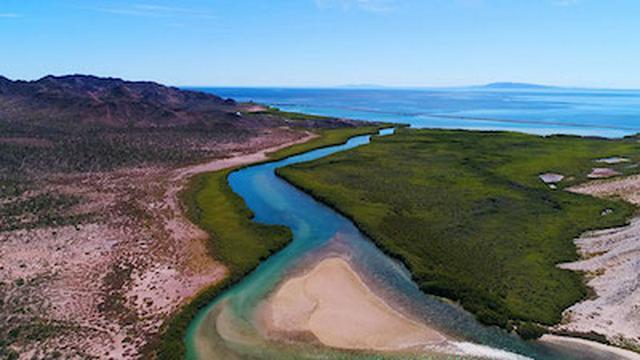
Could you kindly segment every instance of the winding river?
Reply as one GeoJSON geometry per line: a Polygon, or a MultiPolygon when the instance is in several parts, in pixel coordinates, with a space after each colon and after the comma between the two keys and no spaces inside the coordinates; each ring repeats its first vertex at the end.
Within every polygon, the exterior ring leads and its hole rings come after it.
{"type": "MultiPolygon", "coordinates": [[[[459,354],[454,358],[541,359],[612,359],[611,354],[597,353],[592,350],[573,350],[536,342],[526,342],[500,329],[481,325],[468,313],[459,307],[441,299],[422,293],[412,281],[410,274],[403,265],[387,256],[373,245],[348,219],[276,176],[275,169],[289,165],[309,161],[367,144],[371,136],[358,136],[341,145],[316,150],[274,162],[255,165],[233,172],[228,179],[233,190],[240,195],[255,214],[255,222],[288,226],[293,231],[293,241],[285,248],[266,260],[252,273],[220,295],[193,320],[188,330],[186,341],[188,359],[219,359],[356,358],[380,358],[380,356],[343,351],[301,342],[287,344],[269,339],[262,335],[257,314],[264,299],[284,280],[307,269],[321,259],[331,256],[338,256],[348,261],[369,287],[395,309],[436,329],[452,340],[443,348],[425,348],[421,358],[453,358],[443,352],[459,354]]],[[[380,135],[389,135],[393,130],[383,130],[380,135]]]]}

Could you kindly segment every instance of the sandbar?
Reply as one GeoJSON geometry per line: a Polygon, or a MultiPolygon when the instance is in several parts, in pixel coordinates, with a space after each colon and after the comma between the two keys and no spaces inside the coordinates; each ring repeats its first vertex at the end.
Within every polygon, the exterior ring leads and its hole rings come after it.
{"type": "Polygon", "coordinates": [[[401,351],[445,342],[446,338],[437,331],[408,317],[393,309],[369,289],[359,276],[343,258],[333,257],[323,260],[306,274],[287,280],[270,296],[266,303],[264,321],[267,328],[272,332],[289,333],[310,333],[325,346],[343,349],[381,351],[401,351]]]}
{"type": "Polygon", "coordinates": [[[601,352],[606,353],[610,356],[606,357],[611,360],[640,360],[640,354],[627,350],[607,345],[592,341],[571,337],[560,336],[545,334],[539,341],[561,345],[566,348],[571,347],[583,351],[588,348],[596,352],[601,352]]]}

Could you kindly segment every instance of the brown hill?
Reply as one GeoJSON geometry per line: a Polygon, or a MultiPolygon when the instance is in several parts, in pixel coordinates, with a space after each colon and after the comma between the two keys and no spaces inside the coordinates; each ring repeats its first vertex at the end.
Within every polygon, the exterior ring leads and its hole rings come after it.
{"type": "MultiPolygon", "coordinates": [[[[185,126],[190,125],[209,126],[226,123],[232,124],[237,122],[236,112],[245,110],[246,106],[229,99],[223,99],[214,95],[164,86],[153,82],[132,82],[119,79],[80,75],[72,75],[58,77],[50,76],[34,81],[13,81],[0,76],[0,121],[16,124],[26,124],[60,128],[101,127],[121,128],[128,127],[140,128],[185,126]]],[[[241,126],[250,124],[237,124],[241,126]]]]}
{"type": "Polygon", "coordinates": [[[253,104],[240,103],[202,92],[184,90],[151,82],[137,82],[83,75],[50,76],[34,81],[13,81],[0,76],[0,178],[4,174],[31,172],[107,170],[123,166],[135,166],[139,164],[174,164],[194,161],[211,156],[222,156],[230,144],[241,144],[267,133],[323,127],[349,127],[359,125],[354,121],[283,113],[253,104]]]}

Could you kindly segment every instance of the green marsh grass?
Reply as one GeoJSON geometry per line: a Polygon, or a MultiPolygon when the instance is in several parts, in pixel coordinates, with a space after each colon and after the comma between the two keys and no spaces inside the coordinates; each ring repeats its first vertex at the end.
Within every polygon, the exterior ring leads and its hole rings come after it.
{"type": "Polygon", "coordinates": [[[587,290],[581,274],[559,269],[556,264],[576,260],[577,254],[573,239],[588,230],[624,225],[635,210],[630,204],[614,199],[600,199],[560,190],[567,186],[585,181],[592,167],[602,167],[594,159],[616,156],[628,157],[632,162],[614,166],[625,175],[639,170],[628,165],[640,161],[640,144],[632,137],[619,140],[558,136],[543,137],[509,132],[492,132],[401,129],[395,135],[373,139],[371,144],[316,160],[279,169],[279,175],[349,217],[386,252],[404,262],[423,291],[458,301],[482,322],[507,327],[512,323],[552,325],[560,321],[563,310],[586,296],[587,290]],[[554,192],[537,177],[546,172],[558,172],[568,177],[554,192]],[[610,214],[602,216],[604,209],[613,209],[610,214]]]}

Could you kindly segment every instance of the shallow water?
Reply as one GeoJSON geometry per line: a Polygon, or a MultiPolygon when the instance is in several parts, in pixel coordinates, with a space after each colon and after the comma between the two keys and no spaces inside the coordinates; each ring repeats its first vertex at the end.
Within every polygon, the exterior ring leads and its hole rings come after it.
{"type": "Polygon", "coordinates": [[[255,221],[268,224],[286,225],[293,230],[293,241],[284,249],[263,262],[254,272],[222,294],[197,316],[189,328],[186,340],[189,359],[277,358],[370,358],[369,354],[357,354],[328,349],[313,345],[285,344],[266,339],[260,331],[260,324],[256,316],[262,300],[284,279],[328,256],[338,255],[346,259],[363,278],[369,287],[379,294],[393,307],[406,314],[422,321],[454,339],[447,349],[423,349],[425,354],[437,359],[443,350],[452,351],[466,355],[455,358],[611,359],[608,355],[591,353],[572,353],[557,347],[553,349],[537,343],[525,342],[499,329],[482,326],[468,313],[456,306],[420,292],[404,266],[384,254],[356,229],[350,221],[276,176],[275,168],[312,160],[368,143],[369,135],[350,139],[346,144],[313,151],[276,162],[257,165],[234,172],[229,176],[229,182],[234,191],[240,195],[255,214],[255,221]]]}
{"type": "Polygon", "coordinates": [[[459,128],[481,130],[508,130],[539,134],[550,134],[555,133],[619,137],[640,132],[640,91],[611,90],[549,89],[508,90],[473,88],[408,90],[386,89],[371,90],[351,89],[232,88],[198,88],[202,90],[244,101],[252,100],[289,110],[331,116],[386,121],[410,124],[414,127],[449,128],[459,128]]]}

